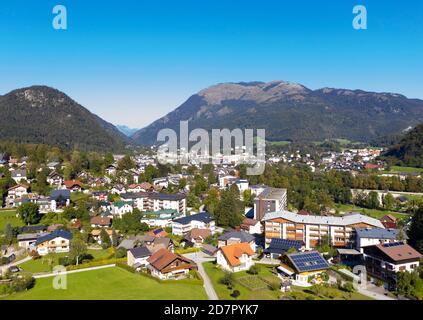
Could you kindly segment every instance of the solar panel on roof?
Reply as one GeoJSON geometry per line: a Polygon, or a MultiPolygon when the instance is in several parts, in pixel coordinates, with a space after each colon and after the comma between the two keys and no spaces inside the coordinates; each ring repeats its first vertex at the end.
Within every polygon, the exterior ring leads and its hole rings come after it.
{"type": "Polygon", "coordinates": [[[387,248],[389,247],[393,247],[403,245],[403,243],[401,242],[396,242],[392,243],[389,243],[383,244],[383,247],[387,248]]]}

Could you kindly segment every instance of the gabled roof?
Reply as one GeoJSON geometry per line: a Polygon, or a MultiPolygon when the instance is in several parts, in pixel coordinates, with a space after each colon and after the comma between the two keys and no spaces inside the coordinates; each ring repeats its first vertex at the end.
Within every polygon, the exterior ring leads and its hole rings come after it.
{"type": "Polygon", "coordinates": [[[298,273],[315,271],[328,269],[329,265],[328,263],[319,252],[315,251],[311,251],[309,252],[305,252],[288,254],[287,256],[292,265],[298,273]]]}
{"type": "Polygon", "coordinates": [[[76,180],[67,180],[62,183],[67,187],[65,188],[69,189],[75,186],[82,187],[82,183],[80,181],[76,180]]]}
{"type": "Polygon", "coordinates": [[[160,271],[167,267],[168,266],[174,261],[178,259],[179,259],[188,264],[194,264],[192,261],[182,256],[173,253],[164,248],[157,251],[152,255],[149,257],[147,261],[156,269],[160,271]]]}
{"type": "Polygon", "coordinates": [[[193,239],[197,239],[202,238],[200,239],[205,239],[211,235],[211,231],[208,229],[193,228],[189,233],[189,238],[193,239]]]}
{"type": "Polygon", "coordinates": [[[147,247],[141,246],[142,247],[138,247],[130,249],[129,252],[131,252],[135,259],[136,258],[141,258],[151,256],[151,252],[150,251],[147,247]]]}
{"type": "Polygon", "coordinates": [[[379,250],[385,254],[394,261],[397,262],[404,260],[415,259],[419,259],[423,256],[421,254],[409,245],[399,242],[395,242],[397,243],[389,243],[376,245],[375,247],[379,250]]]}
{"type": "Polygon", "coordinates": [[[96,216],[92,218],[91,217],[90,223],[93,224],[103,226],[109,226],[111,223],[111,219],[108,217],[96,216]]]}
{"type": "Polygon", "coordinates": [[[200,221],[206,223],[208,223],[214,220],[209,213],[205,212],[201,212],[201,213],[196,214],[180,218],[172,220],[174,221],[172,222],[183,224],[181,225],[185,225],[191,222],[192,221],[200,221]]]}
{"type": "Polygon", "coordinates": [[[385,229],[375,228],[371,229],[367,228],[356,228],[356,233],[358,238],[363,238],[382,239],[386,239],[395,240],[399,234],[399,230],[397,229],[385,229]]]}
{"type": "Polygon", "coordinates": [[[53,232],[49,234],[45,235],[42,236],[38,238],[35,244],[36,245],[52,240],[58,237],[64,238],[70,240],[71,240],[73,236],[71,232],[62,229],[58,229],[53,232]]]}
{"type": "Polygon", "coordinates": [[[362,223],[383,229],[384,227],[382,223],[378,220],[362,214],[357,213],[353,213],[339,217],[337,216],[328,216],[306,215],[301,215],[285,210],[281,211],[271,212],[264,215],[263,221],[266,221],[278,218],[286,219],[286,220],[298,223],[315,224],[328,225],[345,226],[357,224],[362,223]]]}
{"type": "Polygon", "coordinates": [[[238,244],[233,244],[225,246],[220,247],[219,250],[222,252],[229,264],[233,267],[239,266],[241,263],[239,259],[243,254],[245,254],[249,256],[253,256],[254,255],[254,251],[253,251],[248,243],[236,243],[238,244]]]}
{"type": "Polygon", "coordinates": [[[247,232],[243,231],[230,231],[228,232],[227,232],[218,237],[218,240],[226,241],[230,239],[239,239],[241,243],[249,243],[255,240],[255,237],[247,232]]]}

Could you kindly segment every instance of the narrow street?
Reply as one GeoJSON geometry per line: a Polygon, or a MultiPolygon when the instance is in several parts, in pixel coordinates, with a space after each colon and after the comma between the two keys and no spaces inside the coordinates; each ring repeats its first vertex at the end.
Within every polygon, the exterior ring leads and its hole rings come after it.
{"type": "Polygon", "coordinates": [[[193,253],[185,254],[183,256],[189,259],[194,261],[197,264],[199,273],[203,279],[204,283],[204,287],[209,300],[219,300],[211,281],[206,272],[202,264],[204,262],[211,261],[214,259],[207,256],[202,252],[197,252],[193,253]]]}

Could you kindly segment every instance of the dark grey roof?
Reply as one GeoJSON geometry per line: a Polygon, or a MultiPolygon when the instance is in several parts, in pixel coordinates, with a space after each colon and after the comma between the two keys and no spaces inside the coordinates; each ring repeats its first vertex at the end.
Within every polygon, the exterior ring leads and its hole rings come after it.
{"type": "Polygon", "coordinates": [[[57,237],[61,237],[66,239],[71,240],[73,236],[72,233],[66,230],[58,229],[51,233],[46,235],[44,235],[38,238],[35,244],[36,245],[37,245],[46,241],[52,240],[53,239],[57,237]]]}
{"type": "Polygon", "coordinates": [[[201,212],[203,213],[200,213],[184,217],[176,219],[173,220],[173,222],[179,223],[184,225],[189,223],[192,221],[200,221],[206,223],[213,221],[213,219],[210,214],[206,212],[201,212]]]}
{"type": "Polygon", "coordinates": [[[303,241],[297,240],[277,239],[273,238],[268,248],[264,250],[264,252],[269,253],[276,253],[281,254],[285,252],[291,248],[296,248],[294,249],[298,250],[304,245],[303,241]]]}
{"type": "Polygon", "coordinates": [[[249,243],[255,240],[255,237],[247,232],[243,231],[230,231],[228,232],[227,232],[218,237],[218,240],[226,241],[232,238],[239,239],[240,239],[240,242],[244,242],[249,243]]]}
{"type": "Polygon", "coordinates": [[[135,240],[126,239],[124,240],[119,244],[118,248],[124,248],[128,250],[134,248],[134,246],[135,240]]]}
{"type": "Polygon", "coordinates": [[[50,200],[57,200],[60,196],[63,200],[67,200],[70,199],[71,193],[71,191],[66,189],[62,189],[64,190],[53,190],[50,195],[50,200]]]}
{"type": "Polygon", "coordinates": [[[141,246],[143,247],[137,247],[129,250],[135,258],[140,258],[144,257],[151,256],[151,253],[147,247],[141,246]]]}
{"type": "Polygon", "coordinates": [[[358,228],[357,227],[356,232],[358,238],[362,238],[383,239],[389,239],[393,240],[397,238],[399,231],[398,229],[386,229],[376,228],[372,229],[366,228],[358,228]]]}

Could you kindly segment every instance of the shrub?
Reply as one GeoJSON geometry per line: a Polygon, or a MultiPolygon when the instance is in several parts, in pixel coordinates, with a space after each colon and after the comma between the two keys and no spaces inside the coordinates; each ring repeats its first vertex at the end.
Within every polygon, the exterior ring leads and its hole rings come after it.
{"type": "Polygon", "coordinates": [[[116,258],[123,258],[127,256],[127,250],[124,248],[120,248],[116,250],[116,258]]]}
{"type": "Polygon", "coordinates": [[[248,271],[249,274],[257,275],[261,271],[261,267],[259,265],[255,264],[253,265],[252,265],[248,271]]]}
{"type": "Polygon", "coordinates": [[[240,291],[238,290],[234,290],[230,295],[234,298],[236,298],[240,296],[240,291]]]}
{"type": "Polygon", "coordinates": [[[355,289],[352,282],[347,282],[342,286],[342,290],[343,290],[350,293],[355,291],[355,289]]]}
{"type": "Polygon", "coordinates": [[[220,279],[220,283],[225,285],[229,287],[232,287],[234,283],[234,278],[233,274],[229,272],[225,272],[224,276],[220,279]]]}

